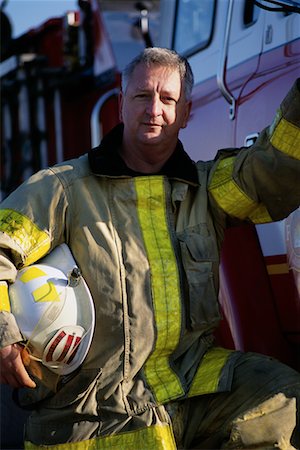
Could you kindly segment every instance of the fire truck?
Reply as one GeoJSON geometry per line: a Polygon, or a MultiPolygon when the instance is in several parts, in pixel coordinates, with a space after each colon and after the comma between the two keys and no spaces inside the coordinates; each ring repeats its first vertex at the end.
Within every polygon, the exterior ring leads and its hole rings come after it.
{"type": "MultiPolygon", "coordinates": [[[[1,193],[2,199],[34,172],[42,168],[82,154],[99,144],[103,135],[119,122],[118,97],[120,89],[120,74],[124,64],[145,46],[157,45],[174,49],[188,58],[195,76],[192,111],[188,127],[179,136],[193,160],[208,160],[214,158],[218,149],[232,147],[247,147],[252,145],[263,128],[270,124],[281,101],[300,73],[300,2],[291,0],[159,0],[139,2],[131,0],[116,1],[104,0],[78,0],[78,9],[67,13],[62,17],[53,18],[13,40],[7,25],[0,28],[7,35],[2,39],[0,72],[2,89],[1,108],[1,193]]],[[[300,208],[283,221],[259,226],[245,224],[227,230],[222,251],[220,274],[221,280],[220,301],[223,317],[215,338],[222,346],[247,351],[257,351],[277,358],[299,370],[300,332],[300,208]]],[[[5,420],[6,436],[9,425],[9,415],[23,417],[19,410],[13,411],[12,406],[6,406],[5,420]]],[[[15,431],[12,439],[18,439],[15,431]]]]}

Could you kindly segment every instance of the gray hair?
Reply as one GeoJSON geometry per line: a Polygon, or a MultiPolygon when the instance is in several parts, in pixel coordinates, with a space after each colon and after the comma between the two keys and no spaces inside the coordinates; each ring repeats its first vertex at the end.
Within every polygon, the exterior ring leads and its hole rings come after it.
{"type": "Polygon", "coordinates": [[[186,58],[183,57],[174,51],[169,49],[156,47],[150,47],[145,49],[126,66],[122,73],[122,91],[125,93],[131,77],[136,66],[142,63],[146,64],[148,67],[152,64],[156,64],[162,66],[178,70],[181,79],[184,83],[185,100],[190,100],[194,81],[192,70],[186,58]]]}

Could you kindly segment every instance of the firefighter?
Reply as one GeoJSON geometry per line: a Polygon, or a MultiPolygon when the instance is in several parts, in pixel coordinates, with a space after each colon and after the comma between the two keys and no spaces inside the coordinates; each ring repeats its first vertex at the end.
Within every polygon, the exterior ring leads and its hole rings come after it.
{"type": "Polygon", "coordinates": [[[1,289],[2,301],[1,324],[1,381],[15,387],[27,387],[18,401],[32,411],[26,425],[24,446],[28,449],[80,450],[85,449],[144,449],[209,448],[270,448],[291,449],[300,447],[299,420],[296,410],[300,400],[300,376],[296,371],[266,356],[224,349],[214,344],[213,332],[221,319],[217,300],[219,255],[225,228],[234,220],[261,223],[283,219],[300,204],[300,154],[299,145],[300,105],[299,79],[285,98],[271,126],[263,131],[255,144],[249,149],[219,151],[214,161],[196,163],[190,160],[178,138],[179,130],[187,125],[190,112],[193,77],[189,63],[175,52],[159,48],[147,48],[128,65],[123,74],[120,104],[120,124],[104,137],[99,147],[84,156],[36,173],[1,204],[1,289]],[[68,375],[60,374],[56,390],[47,389],[23,365],[19,343],[24,339],[10,305],[7,283],[12,286],[20,270],[35,263],[63,243],[67,244],[90,290],[95,306],[95,330],[88,353],[80,367],[68,375]]]}

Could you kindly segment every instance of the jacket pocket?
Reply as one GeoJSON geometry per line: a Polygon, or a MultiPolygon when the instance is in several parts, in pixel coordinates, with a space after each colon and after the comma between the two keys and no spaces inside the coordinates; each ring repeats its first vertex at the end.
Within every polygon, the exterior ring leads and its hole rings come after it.
{"type": "Polygon", "coordinates": [[[95,397],[97,390],[98,381],[102,374],[102,370],[96,369],[81,369],[74,377],[62,384],[60,388],[53,397],[49,399],[45,405],[49,408],[63,408],[72,404],[83,401],[84,403],[88,398],[91,402],[91,397],[95,397]]]}
{"type": "Polygon", "coordinates": [[[62,408],[76,402],[89,395],[93,388],[101,377],[102,371],[98,369],[82,369],[74,376],[69,376],[59,384],[59,389],[55,393],[47,388],[43,384],[39,383],[35,389],[24,388],[19,390],[15,399],[15,400],[19,407],[30,410],[36,409],[38,405],[42,405],[48,408],[62,408]]]}
{"type": "Polygon", "coordinates": [[[220,314],[215,283],[218,284],[218,280],[214,279],[214,268],[216,273],[218,265],[218,253],[216,243],[205,224],[201,224],[187,229],[183,232],[178,234],[181,252],[183,266],[186,278],[188,289],[188,303],[187,307],[189,320],[189,324],[192,330],[206,330],[211,328],[220,320],[220,314]]]}

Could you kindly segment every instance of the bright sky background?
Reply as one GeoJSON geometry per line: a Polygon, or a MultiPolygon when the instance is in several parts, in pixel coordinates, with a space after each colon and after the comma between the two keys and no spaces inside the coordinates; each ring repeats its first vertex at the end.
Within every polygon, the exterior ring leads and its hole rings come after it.
{"type": "MultiPolygon", "coordinates": [[[[60,17],[67,11],[77,9],[78,11],[78,5],[77,0],[8,0],[4,11],[11,21],[13,29],[13,37],[18,37],[29,29],[38,26],[50,18],[56,17],[60,17]]],[[[3,0],[1,0],[2,5],[3,0]]]]}

